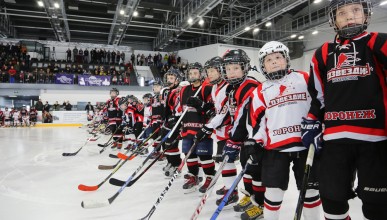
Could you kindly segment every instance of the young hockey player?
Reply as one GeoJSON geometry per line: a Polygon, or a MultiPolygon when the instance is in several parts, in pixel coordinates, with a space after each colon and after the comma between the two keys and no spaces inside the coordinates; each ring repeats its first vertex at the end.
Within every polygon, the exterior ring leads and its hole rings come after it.
{"type": "Polygon", "coordinates": [[[0,108],[0,126],[3,127],[4,127],[4,113],[0,108]]]}
{"type": "Polygon", "coordinates": [[[23,105],[21,110],[20,112],[21,122],[21,126],[30,126],[29,115],[29,114],[28,110],[27,110],[25,105],[23,105]]]}
{"type": "MultiPolygon", "coordinates": [[[[143,113],[144,119],[143,121],[144,125],[145,126],[150,125],[151,117],[151,103],[152,95],[151,93],[147,93],[143,95],[144,115],[143,113]]],[[[145,133],[143,137],[146,138],[152,133],[152,128],[151,130],[150,126],[145,130],[144,134],[145,133]]]]}
{"type": "Polygon", "coordinates": [[[122,147],[123,135],[122,128],[120,127],[122,119],[122,112],[119,108],[119,104],[118,103],[120,98],[118,97],[119,93],[119,92],[116,88],[112,88],[110,91],[110,95],[111,99],[108,100],[104,109],[103,112],[107,112],[108,122],[108,128],[111,132],[112,135],[113,133],[113,141],[114,139],[113,146],[110,148],[116,148],[121,149],[122,147]]]}
{"type": "Polygon", "coordinates": [[[317,49],[311,61],[308,89],[312,99],[308,117],[302,120],[302,140],[305,146],[313,145],[320,154],[320,160],[319,185],[322,204],[326,219],[350,219],[348,200],[357,195],[362,201],[362,210],[365,219],[387,219],[387,91],[386,80],[387,58],[387,37],[386,33],[365,32],[371,18],[372,9],[370,0],[332,0],[329,6],[329,19],[337,34],[333,42],[327,42],[317,49]],[[354,179],[356,175],[359,182],[355,191],[353,189],[354,179]],[[321,144],[322,122],[325,126],[323,134],[323,146],[321,144]]]}
{"type": "MultiPolygon", "coordinates": [[[[182,120],[182,152],[186,155],[194,143],[194,138],[199,129],[207,122],[207,118],[203,110],[203,103],[209,102],[211,99],[211,86],[207,86],[207,83],[203,83],[204,77],[202,71],[204,70],[199,62],[189,64],[186,75],[186,79],[189,81],[190,85],[182,87],[179,95],[180,101],[178,111],[178,115],[187,109],[187,112],[185,116],[182,120]],[[199,88],[200,90],[196,97],[193,97],[199,88]]],[[[210,137],[206,136],[200,139],[195,140],[199,142],[187,160],[188,175],[183,187],[185,193],[194,192],[199,184],[199,180],[198,176],[199,172],[199,162],[203,170],[206,175],[206,179],[203,185],[199,189],[199,193],[205,193],[215,173],[215,164],[212,158],[213,146],[213,141],[210,137]]]]}
{"type": "Polygon", "coordinates": [[[9,111],[8,107],[5,107],[5,109],[3,113],[4,119],[4,126],[6,127],[10,127],[11,123],[11,119],[12,115],[11,116],[11,111],[9,111]]]}
{"type": "Polygon", "coordinates": [[[31,106],[30,111],[29,118],[30,116],[29,120],[31,125],[34,126],[36,125],[38,113],[36,109],[35,110],[35,106],[31,106]]]}
{"type": "MultiPolygon", "coordinates": [[[[228,99],[226,92],[228,84],[221,76],[223,61],[222,57],[214,57],[207,61],[204,67],[209,81],[212,85],[211,98],[213,100],[215,109],[215,116],[196,133],[195,139],[201,140],[202,138],[210,136],[214,131],[217,138],[217,154],[213,157],[216,162],[222,162],[222,157],[223,149],[227,139],[229,139],[229,134],[231,127],[231,119],[227,103],[228,99]]],[[[222,176],[224,184],[224,187],[215,192],[219,195],[224,195],[227,190],[231,187],[237,173],[235,163],[227,163],[225,167],[222,171],[222,176]]],[[[239,200],[238,193],[234,192],[229,198],[228,202],[224,208],[224,209],[231,208],[239,200]]],[[[222,198],[216,201],[217,205],[219,205],[222,199],[222,198]]]]}
{"type": "Polygon", "coordinates": [[[15,108],[14,108],[10,111],[12,112],[13,126],[16,127],[20,126],[21,118],[20,112],[15,108]]]}
{"type": "MultiPolygon", "coordinates": [[[[230,163],[234,162],[240,152],[240,158],[242,167],[245,167],[248,159],[245,155],[243,143],[248,136],[246,125],[247,116],[249,111],[248,107],[250,100],[250,94],[260,83],[254,79],[247,77],[250,60],[245,51],[239,49],[237,50],[232,50],[226,53],[223,58],[224,62],[222,76],[229,85],[226,91],[228,98],[227,104],[232,120],[232,127],[230,131],[230,139],[227,140],[224,149],[224,154],[229,156],[229,161],[230,163]]],[[[263,215],[264,193],[265,189],[262,185],[261,180],[261,169],[262,163],[251,164],[247,170],[243,178],[245,189],[242,191],[245,195],[235,207],[234,205],[234,211],[239,212],[243,212],[240,217],[243,219],[255,219],[259,218],[263,215]]]]}
{"type": "MultiPolygon", "coordinates": [[[[176,116],[179,100],[179,91],[178,87],[182,77],[181,73],[178,69],[170,68],[164,75],[164,85],[167,87],[161,92],[162,99],[162,103],[165,103],[164,123],[162,127],[162,138],[166,136],[170,130],[174,127],[180,116],[176,116]]],[[[177,168],[181,163],[181,159],[179,150],[178,145],[178,141],[174,141],[179,137],[179,129],[176,129],[171,138],[167,139],[163,147],[166,148],[165,155],[167,159],[168,163],[162,170],[165,171],[165,175],[169,176],[174,173],[177,168]]]]}
{"type": "MultiPolygon", "coordinates": [[[[151,133],[155,132],[158,128],[160,128],[163,123],[163,119],[165,114],[165,107],[164,103],[162,103],[161,93],[162,91],[163,85],[161,81],[157,81],[153,83],[153,91],[154,95],[150,100],[151,108],[150,127],[151,133]]],[[[161,132],[156,133],[153,138],[155,141],[153,146],[157,146],[159,143],[160,138],[161,132]]],[[[156,151],[155,150],[153,156],[151,157],[155,158],[160,154],[160,150],[156,151]]],[[[165,157],[161,158],[165,160],[165,157]]]]}
{"type": "MultiPolygon", "coordinates": [[[[298,190],[301,189],[306,160],[308,153],[307,148],[303,146],[301,139],[301,119],[307,115],[311,99],[307,89],[307,85],[309,77],[308,73],[298,71],[290,70],[290,63],[289,50],[283,43],[272,41],[265,44],[260,50],[258,54],[259,64],[259,70],[268,79],[255,89],[252,94],[252,98],[248,123],[251,127],[249,130],[249,139],[244,142],[245,153],[254,160],[262,163],[262,183],[266,187],[264,209],[264,218],[268,220],[279,220],[279,212],[283,199],[284,194],[288,187],[289,177],[289,167],[293,162],[293,170],[298,190]]],[[[320,218],[319,212],[321,203],[318,191],[318,185],[316,174],[317,161],[314,161],[306,192],[303,214],[305,220],[316,220],[320,218]]]]}

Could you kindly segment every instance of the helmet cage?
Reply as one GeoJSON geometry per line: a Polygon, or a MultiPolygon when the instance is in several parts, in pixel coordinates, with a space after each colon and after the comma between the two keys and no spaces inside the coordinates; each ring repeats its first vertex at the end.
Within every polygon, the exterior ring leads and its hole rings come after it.
{"type": "Polygon", "coordinates": [[[367,28],[370,22],[372,11],[372,2],[369,0],[332,0],[329,6],[328,12],[329,14],[329,20],[330,26],[332,26],[339,36],[347,39],[350,38],[354,37],[364,32],[367,28]],[[339,8],[345,5],[349,5],[350,4],[361,4],[363,7],[364,12],[364,16],[366,16],[364,23],[345,27],[339,29],[336,24],[336,13],[339,8]]]}

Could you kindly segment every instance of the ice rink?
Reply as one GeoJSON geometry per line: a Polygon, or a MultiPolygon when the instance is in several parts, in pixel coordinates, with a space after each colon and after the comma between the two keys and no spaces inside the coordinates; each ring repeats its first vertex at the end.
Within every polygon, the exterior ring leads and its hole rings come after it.
{"type": "MultiPolygon", "coordinates": [[[[78,155],[71,157],[63,157],[62,152],[74,152],[84,144],[89,135],[85,128],[72,127],[66,128],[57,128],[0,128],[0,218],[2,220],[95,220],[99,219],[114,220],[125,220],[139,219],[147,214],[168,182],[161,169],[167,162],[158,162],[138,181],[131,187],[125,189],[110,206],[96,209],[85,209],[81,207],[81,202],[85,200],[105,200],[113,195],[119,188],[107,182],[96,191],[90,192],[79,191],[77,187],[81,184],[90,185],[97,185],[110,174],[111,170],[97,170],[98,165],[114,165],[118,159],[108,158],[109,153],[118,153],[109,148],[101,154],[97,153],[100,149],[97,144],[106,142],[109,136],[103,136],[95,142],[90,142],[78,155]]],[[[190,219],[200,200],[199,193],[184,194],[182,190],[183,178],[181,175],[174,183],[153,215],[152,219],[167,220],[190,219]]],[[[293,219],[294,212],[298,195],[293,178],[291,178],[289,189],[286,193],[281,209],[281,220],[293,219]]],[[[128,162],[112,176],[115,178],[125,180],[132,174],[144,159],[144,157],[138,157],[128,162]]],[[[216,209],[215,201],[217,197],[214,190],[201,213],[199,219],[209,219],[216,209]]],[[[357,220],[363,219],[361,212],[361,202],[357,199],[350,201],[351,208],[350,212],[352,219],[357,220]]],[[[232,220],[240,219],[233,210],[224,210],[217,219],[232,220]]],[[[221,188],[223,180],[219,179],[215,189],[221,188]]],[[[183,174],[187,172],[185,167],[183,174]]],[[[321,210],[321,220],[323,215],[321,210]]]]}

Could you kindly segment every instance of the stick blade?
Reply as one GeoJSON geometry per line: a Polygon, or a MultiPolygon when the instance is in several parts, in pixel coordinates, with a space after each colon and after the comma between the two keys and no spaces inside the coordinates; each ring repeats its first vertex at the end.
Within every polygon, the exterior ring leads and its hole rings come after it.
{"type": "Polygon", "coordinates": [[[118,179],[112,178],[110,180],[109,178],[109,183],[113,185],[122,187],[125,183],[126,182],[118,179]]]}
{"type": "Polygon", "coordinates": [[[118,157],[118,156],[113,154],[109,154],[110,159],[111,158],[113,158],[117,159],[118,157]]]}
{"type": "Polygon", "coordinates": [[[97,144],[97,146],[101,147],[105,147],[105,145],[103,144],[97,144]]]}
{"type": "Polygon", "coordinates": [[[74,156],[78,153],[62,153],[62,156],[74,156]]]}
{"type": "Polygon", "coordinates": [[[120,153],[119,154],[118,152],[117,157],[123,160],[127,160],[128,158],[129,157],[124,154],[120,153]]]}
{"type": "Polygon", "coordinates": [[[108,170],[113,169],[117,166],[115,165],[100,165],[99,164],[98,169],[103,170],[108,170]]]}
{"type": "Polygon", "coordinates": [[[86,209],[98,208],[103,207],[110,205],[109,200],[99,201],[95,200],[92,200],[88,201],[82,201],[81,206],[86,209]]]}
{"type": "Polygon", "coordinates": [[[95,191],[99,188],[98,185],[94,186],[87,186],[82,184],[81,183],[78,187],[79,190],[84,191],[95,191]]]}

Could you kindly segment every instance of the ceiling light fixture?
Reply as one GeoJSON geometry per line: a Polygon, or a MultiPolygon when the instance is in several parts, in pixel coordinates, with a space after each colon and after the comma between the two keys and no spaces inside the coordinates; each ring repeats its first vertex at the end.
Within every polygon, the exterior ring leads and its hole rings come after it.
{"type": "Polygon", "coordinates": [[[266,23],[265,26],[268,27],[272,26],[272,21],[271,23],[270,21],[266,23]]]}
{"type": "Polygon", "coordinates": [[[134,11],[133,14],[134,17],[138,16],[138,12],[136,11],[134,11]]]}
{"type": "Polygon", "coordinates": [[[380,6],[386,5],[387,3],[387,1],[382,1],[380,4],[380,6]]]}
{"type": "Polygon", "coordinates": [[[204,20],[201,18],[198,23],[200,23],[198,24],[202,26],[204,24],[204,20]]]}
{"type": "Polygon", "coordinates": [[[54,7],[57,8],[61,7],[60,6],[59,3],[54,3],[54,7]]]}
{"type": "Polygon", "coordinates": [[[300,40],[304,39],[304,36],[302,35],[297,38],[300,40]]]}
{"type": "Polygon", "coordinates": [[[248,27],[244,27],[246,28],[243,30],[248,31],[252,28],[248,27]]]}
{"type": "Polygon", "coordinates": [[[187,21],[189,23],[187,24],[192,24],[193,22],[193,20],[190,16],[187,21]]]}
{"type": "Polygon", "coordinates": [[[311,33],[314,35],[318,34],[318,31],[316,30],[311,33]]]}
{"type": "Polygon", "coordinates": [[[125,12],[122,8],[120,11],[121,16],[122,14],[123,16],[125,12]]]}
{"type": "Polygon", "coordinates": [[[292,34],[290,37],[291,39],[292,37],[292,39],[297,37],[297,35],[296,34],[292,34]]]}
{"type": "Polygon", "coordinates": [[[37,1],[38,5],[41,7],[45,6],[43,5],[45,4],[41,1],[37,1]]]}
{"type": "Polygon", "coordinates": [[[314,3],[317,4],[321,2],[323,0],[314,0],[313,4],[314,3]]]}
{"type": "Polygon", "coordinates": [[[260,29],[258,28],[254,28],[253,32],[255,33],[259,32],[260,29]]]}

